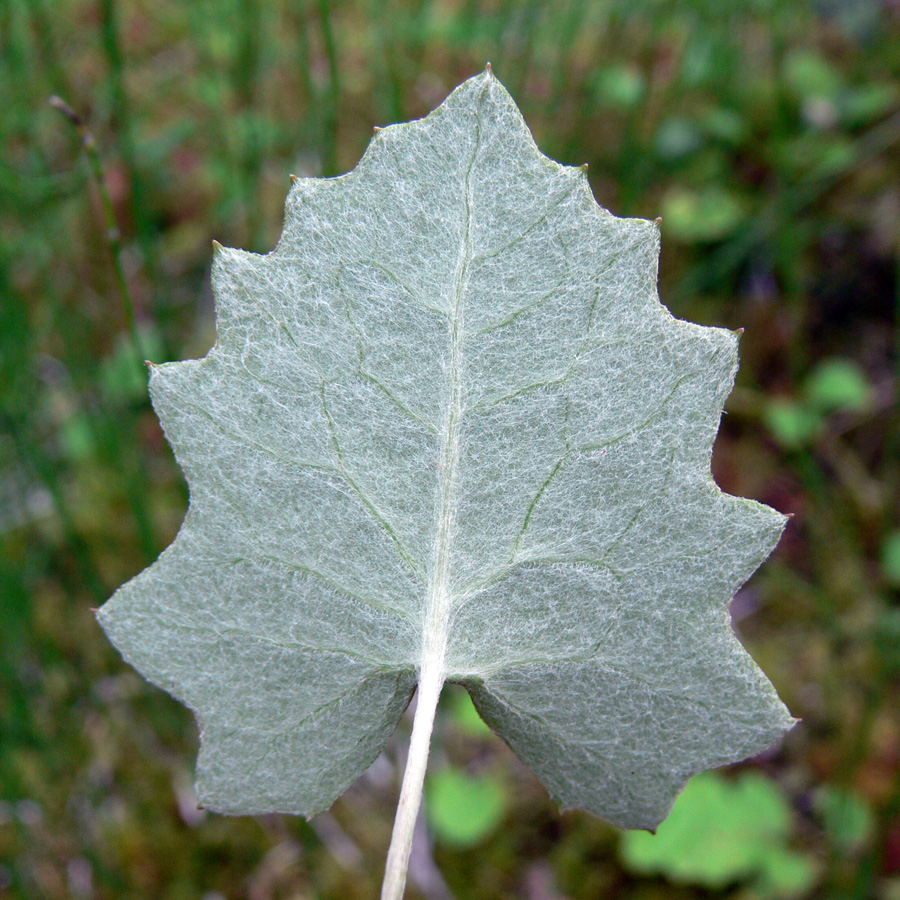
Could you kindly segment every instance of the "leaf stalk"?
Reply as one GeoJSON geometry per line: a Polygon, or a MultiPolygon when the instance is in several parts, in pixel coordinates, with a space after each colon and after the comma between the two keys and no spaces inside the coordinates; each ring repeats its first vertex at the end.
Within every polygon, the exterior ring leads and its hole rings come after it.
{"type": "Polygon", "coordinates": [[[443,653],[434,656],[426,655],[423,664],[418,687],[416,712],[414,718],[409,751],[390,843],[381,894],[381,900],[401,900],[404,892],[415,824],[422,801],[424,782],[437,705],[444,682],[444,659],[443,653]]]}

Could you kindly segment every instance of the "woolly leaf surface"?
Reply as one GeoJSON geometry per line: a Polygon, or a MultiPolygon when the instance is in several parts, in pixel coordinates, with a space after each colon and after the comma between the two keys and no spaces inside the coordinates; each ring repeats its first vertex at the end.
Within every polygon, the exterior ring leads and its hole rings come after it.
{"type": "Polygon", "coordinates": [[[309,815],[326,807],[373,761],[409,701],[425,654],[440,654],[447,679],[466,684],[481,715],[539,776],[563,807],[581,807],[623,827],[655,827],[692,773],[753,755],[777,739],[793,721],[728,625],[727,601],[775,546],[784,518],[767,507],[723,494],[711,480],[709,455],[737,361],[736,335],[675,320],[656,297],[658,227],[648,221],[616,218],[595,204],[583,171],[559,165],[540,154],[513,100],[489,71],[464,83],[428,118],[381,130],[354,171],[337,179],[300,179],[289,193],[282,239],[268,256],[219,249],[213,266],[219,338],[205,359],[154,366],[150,384],[153,403],[191,487],[190,509],[177,539],[155,564],[121,588],[100,612],[101,624],[129,663],[195,710],[202,729],[197,791],[205,806],[228,813],[294,812],[309,815]]]}

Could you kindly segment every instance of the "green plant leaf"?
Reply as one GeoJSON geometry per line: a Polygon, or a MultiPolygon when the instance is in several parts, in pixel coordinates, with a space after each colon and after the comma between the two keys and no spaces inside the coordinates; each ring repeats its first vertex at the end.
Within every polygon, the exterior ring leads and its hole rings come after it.
{"type": "Polygon", "coordinates": [[[470,847],[481,843],[490,836],[501,822],[507,807],[507,795],[503,782],[495,775],[470,776],[454,768],[444,766],[429,776],[426,789],[426,809],[428,821],[437,838],[443,842],[461,847],[470,847]]]}
{"type": "Polygon", "coordinates": [[[629,109],[635,107],[642,99],[646,91],[646,85],[645,81],[639,72],[632,68],[624,65],[610,65],[598,70],[592,78],[592,84],[599,103],[623,109],[629,109]]]}
{"type": "Polygon", "coordinates": [[[827,785],[817,793],[815,805],[824,828],[837,848],[845,854],[855,851],[870,838],[875,826],[874,815],[870,806],[864,799],[854,792],[827,785]]]}
{"type": "Polygon", "coordinates": [[[662,215],[665,229],[676,239],[685,242],[713,242],[723,239],[736,230],[746,216],[746,205],[740,197],[714,184],[696,191],[677,186],[667,192],[663,200],[662,215]]]}
{"type": "Polygon", "coordinates": [[[809,860],[786,847],[791,829],[790,809],[778,788],[762,775],[748,771],[732,782],[714,773],[705,773],[694,778],[678,798],[670,815],[655,835],[634,831],[623,835],[620,848],[626,867],[641,874],[662,874],[676,882],[719,888],[738,882],[753,882],[757,897],[791,897],[809,888],[815,873],[809,860]]]}
{"type": "Polygon", "coordinates": [[[822,425],[822,417],[815,412],[789,398],[779,397],[768,401],[763,410],[763,419],[774,437],[784,446],[791,449],[798,449],[815,437],[822,425]]]}
{"type": "Polygon", "coordinates": [[[817,869],[814,859],[785,847],[772,847],[762,860],[759,875],[753,886],[751,897],[763,900],[785,900],[807,896],[817,877],[817,869]]]}
{"type": "Polygon", "coordinates": [[[786,58],[784,76],[788,85],[799,99],[814,97],[835,98],[844,87],[843,76],[829,61],[817,53],[802,49],[791,52],[786,58]]]}
{"type": "Polygon", "coordinates": [[[900,588],[900,529],[889,533],[883,541],[881,551],[881,566],[886,580],[891,586],[900,588]]]}
{"type": "Polygon", "coordinates": [[[462,734],[473,737],[482,737],[491,733],[489,728],[480,717],[472,702],[470,695],[463,689],[452,686],[445,693],[452,723],[462,734]]]}
{"type": "Polygon", "coordinates": [[[836,358],[821,361],[810,375],[804,387],[804,393],[810,405],[824,412],[843,410],[862,412],[869,408],[872,402],[873,392],[864,374],[857,364],[848,359],[836,358]]]}
{"type": "Polygon", "coordinates": [[[202,732],[197,791],[204,806],[230,813],[292,812],[310,815],[328,806],[374,759],[405,709],[421,674],[432,708],[443,680],[466,684],[482,717],[540,777],[563,807],[582,807],[621,826],[654,828],[692,773],[754,754],[781,736],[794,721],[728,626],[727,602],[776,544],[785,519],[767,507],[719,492],[710,475],[711,446],[736,367],[736,334],[674,320],[655,293],[659,228],[652,222],[616,218],[596,205],[582,170],[559,165],[540,154],[514,102],[489,71],[464,83],[427,119],[382,129],[354,171],[336,179],[299,179],[288,196],[283,236],[268,256],[218,249],[214,266],[219,338],[205,359],[152,367],[151,398],[191,486],[191,507],[176,541],[154,565],[121,588],[99,613],[101,624],[128,662],[195,710],[202,732]]]}

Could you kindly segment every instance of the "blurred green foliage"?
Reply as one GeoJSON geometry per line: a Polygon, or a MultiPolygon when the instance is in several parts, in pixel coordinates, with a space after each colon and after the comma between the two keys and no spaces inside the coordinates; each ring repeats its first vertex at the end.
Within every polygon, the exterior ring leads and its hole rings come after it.
{"type": "MultiPolygon", "coordinates": [[[[505,779],[497,767],[481,772],[470,773],[448,760],[436,766],[433,761],[425,786],[425,811],[429,826],[437,841],[459,848],[473,847],[484,842],[496,831],[511,806],[505,779]]],[[[491,739],[491,731],[480,717],[467,691],[451,685],[444,694],[443,711],[452,731],[464,740],[491,739]]]]}
{"type": "Polygon", "coordinates": [[[459,847],[436,818],[415,851],[410,897],[550,900],[784,896],[893,900],[900,895],[900,419],[898,412],[898,295],[900,291],[900,8],[888,0],[562,0],[553,4],[522,0],[3,0],[0,4],[0,680],[0,897],[21,898],[366,899],[377,894],[407,736],[403,727],[371,771],[328,813],[308,823],[283,816],[233,819],[198,812],[190,785],[197,730],[184,709],[128,671],[101,636],[90,611],[171,541],[187,506],[186,488],[148,403],[142,362],[202,356],[215,337],[208,274],[211,240],[264,252],[277,240],[289,173],[334,175],[355,165],[374,126],[422,115],[488,60],[512,92],[546,153],[570,165],[587,162],[595,195],[614,214],[662,218],[661,296],[677,316],[744,330],[741,367],[712,460],[722,489],[762,500],[794,516],[775,555],[731,606],[735,626],[801,723],[780,749],[687,789],[677,809],[693,852],[715,840],[716,826],[697,791],[720,791],[754,865],[717,882],[680,879],[665,866],[645,875],[623,862],[616,831],[582,814],[557,812],[533,778],[450,691],[442,708],[432,774],[449,784],[450,826],[470,826],[498,783],[505,794],[475,846],[459,847]]]}
{"type": "Polygon", "coordinates": [[[441,767],[431,773],[426,786],[425,806],[428,822],[437,840],[461,847],[477,846],[493,833],[502,820],[507,807],[506,793],[502,779],[495,775],[488,774],[474,776],[450,767],[441,767]]]}
{"type": "Polygon", "coordinates": [[[622,836],[621,853],[627,868],[640,873],[663,873],[674,881],[720,889],[743,881],[751,884],[750,895],[765,900],[803,895],[814,883],[815,869],[810,859],[791,850],[788,843],[792,830],[790,807],[778,787],[769,778],[753,772],[742,773],[734,782],[726,781],[714,771],[696,775],[677,799],[670,815],[653,835],[646,832],[628,832],[622,836]]]}
{"type": "Polygon", "coordinates": [[[871,809],[864,800],[852,792],[824,785],[819,791],[815,799],[815,805],[825,831],[840,852],[851,853],[867,841],[871,836],[874,823],[871,809]]]}
{"type": "Polygon", "coordinates": [[[851,360],[839,358],[827,358],[816,363],[801,385],[799,398],[776,397],[767,402],[764,419],[774,437],[787,448],[799,448],[814,441],[826,423],[827,416],[832,413],[865,414],[873,400],[874,392],[858,364],[851,360]]]}

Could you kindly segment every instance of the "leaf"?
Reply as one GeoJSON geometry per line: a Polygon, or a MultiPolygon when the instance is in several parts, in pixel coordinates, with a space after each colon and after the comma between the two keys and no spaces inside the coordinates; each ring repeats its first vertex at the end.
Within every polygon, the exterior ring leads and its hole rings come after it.
{"type": "Polygon", "coordinates": [[[795,50],[788,55],[785,62],[784,76],[787,83],[797,97],[805,100],[810,97],[835,98],[844,89],[843,74],[826,59],[817,53],[806,50],[795,50]]]}
{"type": "Polygon", "coordinates": [[[741,197],[714,184],[696,191],[678,187],[669,190],[663,199],[663,217],[666,229],[679,241],[690,243],[716,242],[723,239],[735,231],[746,217],[746,206],[741,197]]]}
{"type": "Polygon", "coordinates": [[[472,776],[446,765],[430,775],[427,783],[426,808],[429,822],[438,839],[445,843],[459,847],[471,847],[480,844],[494,832],[502,820],[507,808],[507,795],[504,783],[498,776],[489,774],[472,776]]]}
{"type": "MultiPolygon", "coordinates": [[[[298,179],[288,197],[283,238],[268,256],[218,248],[213,273],[218,319],[218,342],[204,359],[152,367],[152,400],[191,487],[191,506],[178,537],[154,565],[121,588],[99,613],[105,631],[131,664],[196,711],[202,732],[197,791],[204,806],[227,813],[295,812],[309,815],[325,808],[371,763],[393,730],[421,678],[417,718],[432,714],[444,680],[466,684],[482,717],[540,777],[561,805],[582,807],[621,826],[655,828],[691,774],[760,752],[791,727],[792,719],[728,626],[727,601],[775,546],[785,519],[767,507],[720,493],[710,477],[711,446],[736,367],[736,334],[677,321],[657,302],[658,225],[614,217],[596,205],[583,170],[558,165],[540,154],[514,102],[489,71],[464,83],[428,118],[379,131],[355,171],[336,179],[298,179]]],[[[424,766],[430,723],[409,753],[424,766]]]]}
{"type": "Polygon", "coordinates": [[[819,791],[815,799],[815,806],[825,830],[838,850],[843,854],[848,854],[856,851],[871,838],[875,825],[874,815],[871,807],[864,798],[854,792],[825,784],[819,791]]]}
{"type": "Polygon", "coordinates": [[[881,566],[886,582],[893,587],[900,587],[900,530],[896,530],[887,534],[883,541],[881,549],[881,566]]]}
{"type": "Polygon", "coordinates": [[[873,391],[862,371],[856,363],[849,359],[833,358],[819,362],[810,375],[804,387],[804,392],[809,405],[824,413],[840,410],[859,412],[864,412],[871,407],[873,391]]]}
{"type": "Polygon", "coordinates": [[[815,410],[809,408],[804,404],[787,397],[776,397],[767,401],[763,409],[763,420],[775,438],[787,449],[799,449],[814,439],[823,425],[822,416],[815,410]]]}
{"type": "Polygon", "coordinates": [[[623,835],[620,847],[624,862],[630,870],[644,874],[661,873],[675,882],[720,889],[737,882],[755,881],[757,896],[771,898],[796,896],[809,890],[816,873],[808,859],[790,850],[788,844],[791,833],[791,813],[784,796],[771,781],[758,773],[745,772],[732,783],[713,773],[705,773],[694,778],[677,800],[671,813],[655,835],[642,832],[630,832],[623,835]]]}
{"type": "Polygon", "coordinates": [[[471,700],[470,696],[463,688],[451,687],[443,694],[447,699],[447,705],[451,718],[452,725],[461,734],[469,737],[482,738],[490,735],[490,729],[480,717],[471,700]]]}

